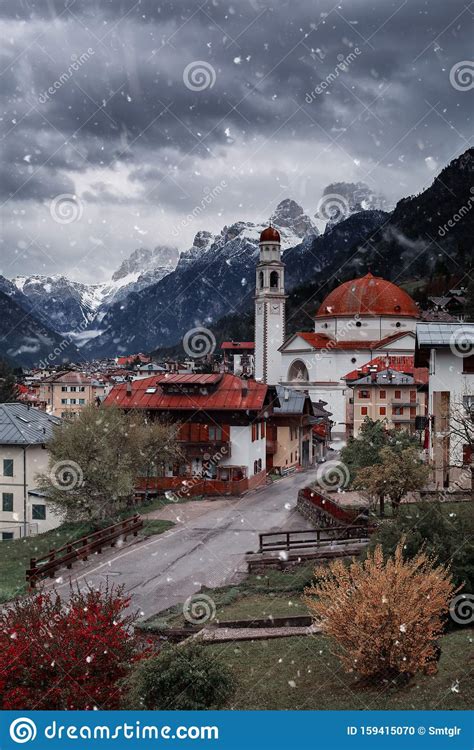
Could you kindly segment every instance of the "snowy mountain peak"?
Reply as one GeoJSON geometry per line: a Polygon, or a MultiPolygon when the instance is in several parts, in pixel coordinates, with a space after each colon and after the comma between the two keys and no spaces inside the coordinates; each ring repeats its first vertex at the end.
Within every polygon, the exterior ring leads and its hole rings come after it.
{"type": "Polygon", "coordinates": [[[193,243],[193,247],[199,248],[204,250],[209,248],[215,238],[211,232],[205,230],[201,230],[196,233],[193,243]]]}
{"type": "Polygon", "coordinates": [[[302,207],[292,199],[287,198],[281,201],[278,205],[270,218],[271,223],[280,229],[286,228],[290,230],[298,237],[303,238],[310,235],[315,236],[319,234],[318,230],[307,214],[305,214],[302,207]]]}
{"type": "Polygon", "coordinates": [[[153,269],[164,267],[169,267],[171,271],[176,267],[179,257],[179,253],[176,247],[162,246],[158,246],[153,249],[145,248],[138,248],[126,259],[122,263],[112,276],[112,281],[118,281],[126,277],[131,274],[142,274],[153,269]]]}

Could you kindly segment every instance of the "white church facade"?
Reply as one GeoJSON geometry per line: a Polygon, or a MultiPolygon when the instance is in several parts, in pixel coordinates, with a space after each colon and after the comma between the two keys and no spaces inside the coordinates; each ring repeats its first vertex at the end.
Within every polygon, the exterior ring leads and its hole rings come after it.
{"type": "Polygon", "coordinates": [[[262,231],[260,239],[260,258],[257,267],[255,305],[255,378],[270,385],[282,384],[308,392],[313,401],[326,401],[334,423],[333,436],[345,436],[349,393],[343,376],[376,357],[414,355],[415,333],[419,312],[415,302],[406,292],[390,282],[369,273],[361,278],[345,282],[331,292],[323,302],[315,315],[314,332],[300,331],[285,338],[285,308],[284,265],[281,260],[280,235],[273,226],[262,231]]]}

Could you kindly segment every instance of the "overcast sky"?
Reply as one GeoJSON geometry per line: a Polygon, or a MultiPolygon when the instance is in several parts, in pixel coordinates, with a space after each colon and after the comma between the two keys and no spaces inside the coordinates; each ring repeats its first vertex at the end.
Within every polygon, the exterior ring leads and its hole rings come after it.
{"type": "Polygon", "coordinates": [[[282,198],[293,197],[313,216],[324,187],[335,181],[364,181],[391,202],[424,189],[445,164],[468,147],[472,124],[472,44],[474,4],[457,0],[353,0],[337,3],[315,0],[210,0],[206,2],[141,0],[3,0],[0,7],[2,127],[2,238],[0,272],[9,278],[16,274],[65,273],[76,279],[91,282],[104,280],[136,246],[174,245],[185,250],[198,228],[216,231],[238,219],[264,221],[282,198]]]}

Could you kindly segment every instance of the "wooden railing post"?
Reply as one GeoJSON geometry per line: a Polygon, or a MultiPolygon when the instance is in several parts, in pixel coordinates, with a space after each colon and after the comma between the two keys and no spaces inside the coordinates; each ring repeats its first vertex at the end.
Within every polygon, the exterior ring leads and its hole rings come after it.
{"type": "MultiPolygon", "coordinates": [[[[49,551],[49,562],[53,563],[55,560],[56,551],[54,549],[49,551]]],[[[50,571],[49,576],[50,578],[54,578],[55,574],[56,568],[53,566],[50,571]]]]}
{"type": "Polygon", "coordinates": [[[36,577],[35,573],[37,572],[37,562],[36,558],[30,558],[30,571],[28,571],[27,576],[29,583],[30,588],[34,589],[36,585],[36,577]],[[28,575],[29,572],[29,577],[28,575]]]}

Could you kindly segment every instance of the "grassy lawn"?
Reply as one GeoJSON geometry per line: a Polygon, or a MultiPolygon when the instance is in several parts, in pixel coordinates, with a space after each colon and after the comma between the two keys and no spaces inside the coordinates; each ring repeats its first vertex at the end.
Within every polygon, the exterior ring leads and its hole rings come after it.
{"type": "MultiPolygon", "coordinates": [[[[271,616],[275,617],[308,614],[301,600],[303,590],[312,580],[314,565],[310,563],[282,571],[271,569],[264,575],[250,574],[241,584],[211,589],[202,588],[203,593],[212,598],[216,608],[216,616],[218,620],[263,618],[271,616]]],[[[146,629],[169,627],[183,627],[186,623],[182,610],[182,605],[177,605],[169,609],[151,617],[140,625],[146,629]]]]}
{"type": "MultiPolygon", "coordinates": [[[[26,584],[25,573],[29,565],[31,557],[40,557],[48,553],[51,549],[60,547],[68,543],[76,540],[98,529],[89,522],[83,521],[64,524],[57,528],[39,535],[0,543],[0,603],[7,601],[26,591],[26,584]]],[[[151,520],[145,520],[143,529],[139,532],[139,536],[147,537],[153,535],[162,533],[175,525],[171,521],[151,520]]],[[[127,518],[135,512],[140,512],[144,509],[141,506],[119,514],[118,518],[127,518]]],[[[111,525],[114,521],[110,519],[103,525],[111,525]]],[[[145,506],[148,511],[153,506],[145,506]]]]}
{"type": "Polygon", "coordinates": [[[329,640],[320,636],[289,638],[262,641],[231,643],[207,646],[217,658],[230,666],[236,678],[237,690],[228,708],[236,709],[311,710],[351,710],[468,709],[474,705],[473,654],[474,630],[465,628],[442,637],[442,651],[438,674],[431,676],[416,676],[408,685],[395,688],[387,684],[377,688],[360,687],[354,674],[346,674],[332,652],[329,640]]]}

